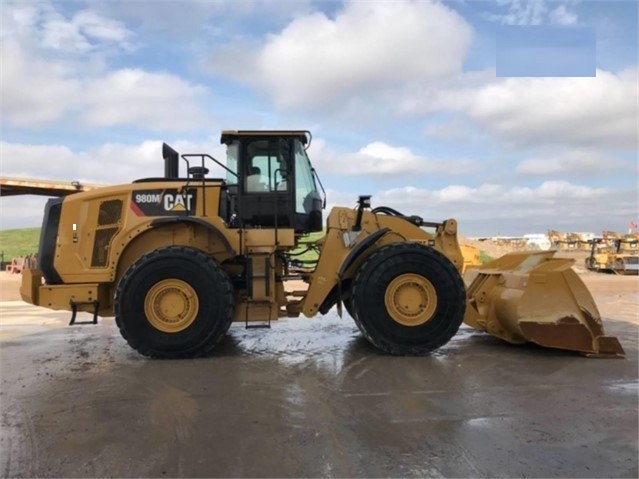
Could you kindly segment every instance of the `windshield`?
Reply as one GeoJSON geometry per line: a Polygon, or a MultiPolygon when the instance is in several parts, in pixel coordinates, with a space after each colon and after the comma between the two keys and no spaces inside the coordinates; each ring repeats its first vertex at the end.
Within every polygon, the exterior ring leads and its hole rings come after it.
{"type": "Polygon", "coordinates": [[[295,196],[296,202],[296,213],[309,213],[312,209],[313,199],[318,199],[320,196],[317,190],[311,169],[311,165],[305,150],[302,144],[299,140],[294,140],[295,164],[295,174],[296,192],[295,196]]]}
{"type": "MultiPolygon", "coordinates": [[[[236,141],[227,144],[227,153],[226,164],[227,168],[233,172],[237,172],[238,168],[239,143],[236,141]]],[[[229,184],[237,184],[237,176],[228,171],[226,173],[226,182],[229,184]]]]}

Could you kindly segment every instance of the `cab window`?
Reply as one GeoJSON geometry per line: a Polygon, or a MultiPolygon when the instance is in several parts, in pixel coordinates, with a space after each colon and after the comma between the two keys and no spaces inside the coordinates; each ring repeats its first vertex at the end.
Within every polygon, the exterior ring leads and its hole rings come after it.
{"type": "Polygon", "coordinates": [[[299,140],[295,140],[294,144],[295,160],[295,173],[296,191],[295,195],[296,205],[296,213],[301,213],[308,214],[312,209],[312,200],[319,197],[316,187],[311,169],[310,161],[302,144],[299,140]]]}
{"type": "Polygon", "coordinates": [[[289,144],[286,140],[276,139],[270,140],[256,140],[248,143],[246,150],[247,154],[246,169],[246,179],[245,190],[248,192],[262,192],[285,191],[288,189],[287,178],[290,170],[289,165],[290,151],[289,144]]]}

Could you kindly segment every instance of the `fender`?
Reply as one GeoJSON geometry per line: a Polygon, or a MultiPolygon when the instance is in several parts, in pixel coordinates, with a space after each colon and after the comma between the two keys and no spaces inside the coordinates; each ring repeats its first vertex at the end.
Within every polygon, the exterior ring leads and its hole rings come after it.
{"type": "Polygon", "coordinates": [[[215,226],[199,218],[179,216],[172,217],[158,218],[153,220],[150,224],[151,228],[159,227],[166,225],[182,223],[188,223],[202,226],[217,237],[230,255],[236,256],[236,253],[223,233],[215,226]]]}
{"type": "Polygon", "coordinates": [[[322,314],[326,314],[333,305],[337,304],[338,315],[342,318],[342,281],[345,273],[352,264],[374,244],[387,233],[391,231],[387,226],[369,235],[356,245],[347,255],[339,269],[337,275],[337,283],[328,294],[318,309],[322,314]]]}
{"type": "Polygon", "coordinates": [[[384,235],[390,231],[390,228],[386,227],[379,230],[371,234],[365,238],[352,249],[347,256],[338,271],[338,276],[340,284],[346,270],[354,263],[356,259],[360,257],[365,251],[384,235]]]}

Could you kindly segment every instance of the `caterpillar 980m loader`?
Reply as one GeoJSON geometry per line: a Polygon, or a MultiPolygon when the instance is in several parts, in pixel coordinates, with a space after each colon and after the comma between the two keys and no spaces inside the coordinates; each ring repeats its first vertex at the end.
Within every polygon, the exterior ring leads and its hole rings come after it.
{"type": "Polygon", "coordinates": [[[154,357],[189,357],[208,352],[222,339],[233,321],[245,322],[248,327],[265,326],[277,318],[323,314],[336,305],[340,316],[343,305],[366,338],[379,349],[394,354],[425,354],[447,343],[465,318],[468,324],[514,343],[531,341],[551,347],[572,349],[592,355],[623,355],[617,339],[604,336],[598,310],[583,283],[570,268],[571,260],[554,259],[551,253],[521,253],[501,258],[477,271],[468,289],[460,276],[465,262],[457,238],[457,223],[453,218],[434,223],[382,206],[370,209],[370,197],[360,196],[357,208],[335,207],[323,224],[323,189],[306,153],[311,133],[304,131],[223,131],[220,141],[228,147],[225,164],[205,154],[184,154],[188,175],[178,175],[180,155],[164,144],[165,175],[49,200],[45,211],[39,249],[39,269],[25,271],[20,293],[25,301],[48,308],[73,310],[72,324],[77,311],[92,311],[95,316],[114,316],[123,338],[140,353],[154,357]],[[325,231],[323,238],[307,246],[320,252],[316,264],[307,268],[295,267],[294,251],[306,233],[325,231]],[[224,179],[208,178],[208,162],[215,162],[227,171],[224,179]],[[305,282],[308,288],[287,292],[283,284],[292,278],[305,282]]]}

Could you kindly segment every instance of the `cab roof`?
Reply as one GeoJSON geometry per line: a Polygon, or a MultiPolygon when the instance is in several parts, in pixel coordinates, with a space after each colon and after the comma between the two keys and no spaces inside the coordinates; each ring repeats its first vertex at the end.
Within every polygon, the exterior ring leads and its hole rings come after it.
{"type": "Polygon", "coordinates": [[[298,137],[303,144],[308,143],[311,135],[309,131],[303,130],[224,130],[221,134],[220,142],[224,144],[234,139],[241,137],[269,136],[280,137],[298,137]]]}

